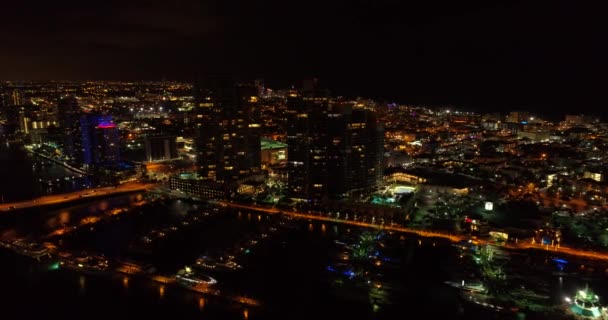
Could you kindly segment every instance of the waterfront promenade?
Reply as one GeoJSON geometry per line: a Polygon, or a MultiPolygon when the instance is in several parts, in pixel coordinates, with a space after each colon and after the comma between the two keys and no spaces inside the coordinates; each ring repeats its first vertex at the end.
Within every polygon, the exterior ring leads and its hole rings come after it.
{"type": "MultiPolygon", "coordinates": [[[[215,203],[225,206],[256,211],[271,214],[282,214],[296,218],[337,223],[361,227],[380,229],[390,231],[414,234],[423,237],[446,239],[456,243],[460,241],[469,239],[468,236],[445,233],[437,231],[430,231],[411,228],[396,225],[373,223],[333,218],[319,214],[295,212],[283,209],[271,208],[252,205],[239,204],[225,201],[215,201],[215,203]]],[[[554,246],[546,246],[532,243],[531,239],[527,239],[512,243],[502,244],[503,248],[515,250],[535,250],[550,251],[557,255],[566,255],[589,259],[604,260],[608,261],[608,252],[593,251],[558,245],[554,246]]],[[[486,239],[474,239],[478,244],[483,245],[489,244],[498,245],[494,241],[486,239]]]]}

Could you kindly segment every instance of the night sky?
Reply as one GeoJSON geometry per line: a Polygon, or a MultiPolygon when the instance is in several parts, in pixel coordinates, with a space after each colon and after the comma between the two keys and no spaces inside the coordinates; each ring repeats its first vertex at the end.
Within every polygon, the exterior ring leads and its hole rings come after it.
{"type": "Polygon", "coordinates": [[[453,104],[483,110],[527,109],[540,111],[563,110],[587,111],[606,109],[607,61],[608,57],[605,10],[599,6],[600,1],[436,1],[361,0],[339,1],[133,1],[91,1],[67,2],[49,1],[40,4],[28,0],[5,3],[0,21],[0,79],[6,80],[55,79],[78,80],[149,80],[166,79],[189,80],[208,73],[228,73],[251,77],[264,77],[271,86],[286,86],[306,77],[316,76],[336,94],[365,96],[417,104],[453,104]]]}

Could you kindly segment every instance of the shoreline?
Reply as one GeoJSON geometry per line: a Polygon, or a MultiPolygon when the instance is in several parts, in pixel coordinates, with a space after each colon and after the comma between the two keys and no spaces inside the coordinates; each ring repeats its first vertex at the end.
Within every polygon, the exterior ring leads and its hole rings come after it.
{"type": "Polygon", "coordinates": [[[71,166],[65,163],[51,157],[43,153],[37,151],[25,145],[22,145],[23,149],[27,152],[34,155],[48,160],[60,165],[69,170],[76,173],[84,175],[89,175],[91,174],[85,171],[71,166]]]}

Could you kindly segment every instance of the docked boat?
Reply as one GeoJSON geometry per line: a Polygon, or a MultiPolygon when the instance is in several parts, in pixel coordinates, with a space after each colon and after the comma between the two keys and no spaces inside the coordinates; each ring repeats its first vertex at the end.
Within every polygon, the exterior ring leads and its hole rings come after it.
{"type": "Polygon", "coordinates": [[[23,240],[17,240],[10,242],[3,242],[2,246],[8,249],[10,249],[21,255],[27,256],[35,259],[39,259],[51,256],[52,252],[52,248],[48,245],[31,242],[27,242],[23,240]]]}
{"type": "Polygon", "coordinates": [[[608,319],[608,315],[605,308],[599,304],[599,297],[592,291],[587,287],[583,290],[578,291],[573,299],[566,298],[566,302],[570,303],[569,304],[569,311],[573,313],[577,318],[588,319],[608,319]]]}
{"type": "Polygon", "coordinates": [[[485,293],[487,292],[487,288],[480,282],[468,282],[464,280],[460,281],[462,282],[450,281],[445,281],[444,283],[455,288],[465,291],[479,293],[485,293]]]}
{"type": "Polygon", "coordinates": [[[202,274],[197,273],[189,267],[185,267],[184,269],[179,270],[176,276],[177,282],[183,286],[189,287],[193,287],[204,286],[204,287],[211,286],[217,283],[217,280],[209,276],[202,274]]]}
{"type": "Polygon", "coordinates": [[[59,264],[59,267],[62,268],[90,274],[103,274],[108,272],[109,266],[109,262],[105,257],[101,256],[67,256],[62,258],[59,264]]]}
{"type": "Polygon", "coordinates": [[[196,267],[203,268],[208,270],[221,271],[234,271],[241,270],[243,267],[234,261],[234,257],[230,256],[225,256],[215,257],[204,255],[199,257],[196,261],[196,267]]]}

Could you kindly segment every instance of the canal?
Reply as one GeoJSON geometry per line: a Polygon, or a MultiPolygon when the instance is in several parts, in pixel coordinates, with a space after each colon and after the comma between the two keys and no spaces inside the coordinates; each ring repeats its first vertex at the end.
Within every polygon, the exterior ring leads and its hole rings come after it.
{"type": "MultiPolygon", "coordinates": [[[[187,265],[193,265],[199,256],[217,252],[233,254],[243,267],[242,271],[207,273],[218,280],[218,289],[227,295],[237,295],[249,297],[260,302],[260,307],[246,306],[218,296],[208,296],[173,285],[160,284],[147,279],[115,273],[96,275],[83,274],[69,270],[49,270],[50,263],[38,263],[5,250],[0,250],[0,270],[5,276],[4,289],[8,294],[4,302],[5,312],[27,317],[100,318],[119,317],[197,319],[327,319],[399,319],[411,317],[460,319],[517,318],[516,314],[497,315],[462,303],[456,290],[443,284],[447,280],[453,280],[462,264],[458,249],[445,240],[386,233],[381,235],[381,264],[368,270],[343,269],[343,251],[339,243],[355,243],[365,230],[357,227],[291,219],[179,200],[156,200],[138,193],[99,200],[47,212],[31,211],[0,217],[0,229],[3,239],[25,238],[55,243],[63,251],[81,254],[102,254],[112,261],[131,261],[154,266],[159,274],[170,276],[187,265]],[[358,278],[364,271],[372,286],[365,285],[358,278]],[[27,300],[36,308],[16,309],[27,300]],[[55,232],[64,229],[74,231],[62,233],[55,232]],[[114,216],[107,213],[124,210],[114,216]]],[[[559,270],[549,255],[536,253],[511,255],[506,269],[512,277],[525,278],[549,290],[551,303],[556,304],[569,294],[589,283],[603,298],[608,295],[605,265],[571,260],[559,270]]],[[[525,319],[543,318],[530,313],[525,319]]]]}

